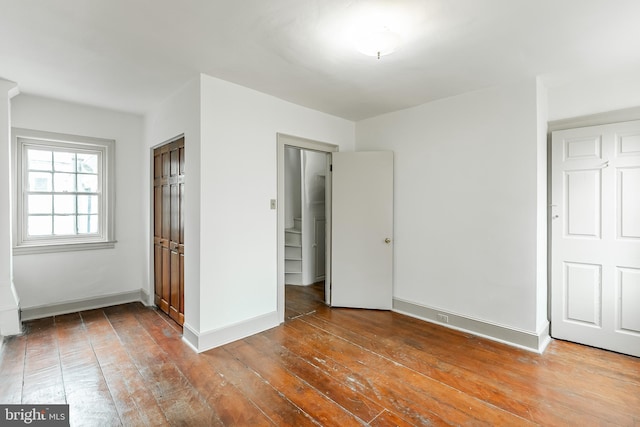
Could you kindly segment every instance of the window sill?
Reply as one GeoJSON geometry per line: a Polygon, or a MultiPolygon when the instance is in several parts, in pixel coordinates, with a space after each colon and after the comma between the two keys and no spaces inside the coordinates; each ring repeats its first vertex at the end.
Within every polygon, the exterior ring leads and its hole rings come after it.
{"type": "Polygon", "coordinates": [[[107,242],[94,242],[74,243],[58,244],[36,245],[30,245],[18,246],[13,248],[13,255],[25,255],[76,251],[95,250],[104,249],[114,249],[116,241],[109,241],[107,242]]]}

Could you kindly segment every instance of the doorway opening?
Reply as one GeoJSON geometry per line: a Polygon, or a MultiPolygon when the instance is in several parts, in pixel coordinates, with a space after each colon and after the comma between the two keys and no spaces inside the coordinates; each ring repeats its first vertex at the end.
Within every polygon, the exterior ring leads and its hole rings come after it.
{"type": "Polygon", "coordinates": [[[330,301],[331,241],[331,178],[330,173],[331,153],[338,150],[338,146],[282,134],[278,134],[278,311],[280,322],[312,311],[319,307],[328,305],[330,301]]]}
{"type": "Polygon", "coordinates": [[[325,304],[326,252],[326,175],[330,161],[329,154],[287,145],[285,149],[285,159],[284,163],[285,183],[284,204],[285,220],[284,264],[285,270],[285,321],[313,311],[325,304]]]}

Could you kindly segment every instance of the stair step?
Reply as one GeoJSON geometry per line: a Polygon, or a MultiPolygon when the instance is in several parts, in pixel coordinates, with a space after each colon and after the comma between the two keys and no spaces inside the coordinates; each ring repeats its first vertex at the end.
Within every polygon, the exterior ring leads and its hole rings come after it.
{"type": "Polygon", "coordinates": [[[294,223],[293,227],[285,229],[285,284],[302,285],[303,274],[302,273],[303,268],[302,251],[302,218],[294,218],[294,223]]]}
{"type": "Polygon", "coordinates": [[[286,232],[285,235],[285,245],[290,246],[301,246],[302,244],[302,236],[300,233],[296,233],[286,232]]]}
{"type": "Polygon", "coordinates": [[[301,259],[299,260],[286,260],[285,265],[285,273],[301,273],[302,271],[302,261],[301,259]]]}
{"type": "Polygon", "coordinates": [[[285,259],[302,259],[302,250],[301,246],[294,246],[286,245],[285,248],[285,259]]]}

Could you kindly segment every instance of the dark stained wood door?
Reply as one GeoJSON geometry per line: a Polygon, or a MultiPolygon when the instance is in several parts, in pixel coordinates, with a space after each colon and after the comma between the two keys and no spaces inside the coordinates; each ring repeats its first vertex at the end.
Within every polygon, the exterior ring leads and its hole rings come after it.
{"type": "Polygon", "coordinates": [[[184,136],[154,150],[154,282],[155,304],[181,326],[184,322],[184,181],[185,159],[185,145],[184,136]]]}

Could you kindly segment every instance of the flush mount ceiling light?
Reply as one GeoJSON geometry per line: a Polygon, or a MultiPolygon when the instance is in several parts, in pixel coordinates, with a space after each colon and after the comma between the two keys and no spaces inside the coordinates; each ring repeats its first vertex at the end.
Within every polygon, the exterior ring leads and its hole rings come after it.
{"type": "Polygon", "coordinates": [[[318,37],[327,48],[327,55],[344,55],[344,58],[351,58],[355,55],[362,54],[378,58],[393,53],[406,44],[411,44],[416,38],[415,28],[420,27],[424,33],[424,23],[425,9],[423,0],[350,0],[345,8],[337,8],[332,14],[328,14],[318,25],[318,37]]]}
{"type": "Polygon", "coordinates": [[[366,30],[362,30],[356,35],[355,40],[356,49],[363,54],[376,57],[379,59],[383,56],[395,52],[400,45],[402,40],[401,36],[387,27],[380,27],[376,28],[371,28],[366,30]]]}

